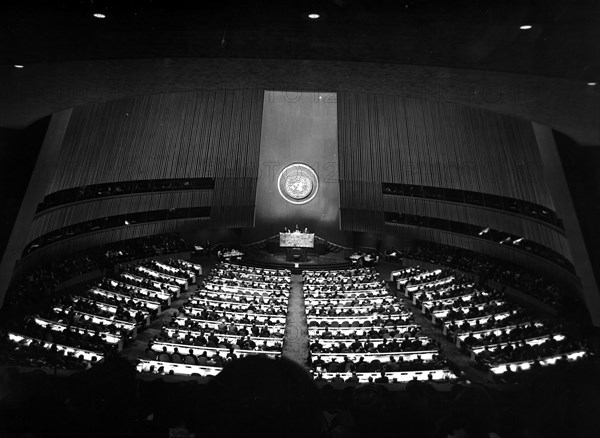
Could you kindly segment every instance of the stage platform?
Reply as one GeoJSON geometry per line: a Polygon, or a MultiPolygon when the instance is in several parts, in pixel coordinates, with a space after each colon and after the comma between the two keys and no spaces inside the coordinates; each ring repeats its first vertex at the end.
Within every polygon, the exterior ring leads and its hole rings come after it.
{"type": "Polygon", "coordinates": [[[348,269],[352,268],[351,262],[338,253],[323,255],[309,255],[308,261],[302,262],[298,262],[286,261],[286,253],[270,253],[266,251],[260,251],[260,253],[248,254],[240,263],[245,265],[265,268],[278,269],[289,269],[294,274],[300,274],[303,270],[338,269],[348,269]]]}

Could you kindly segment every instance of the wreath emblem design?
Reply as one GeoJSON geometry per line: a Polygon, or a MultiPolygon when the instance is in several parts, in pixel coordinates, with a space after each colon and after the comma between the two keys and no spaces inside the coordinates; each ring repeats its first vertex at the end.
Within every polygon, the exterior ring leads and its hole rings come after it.
{"type": "Polygon", "coordinates": [[[312,200],[315,196],[318,190],[318,179],[316,174],[313,169],[306,165],[301,163],[296,163],[286,166],[280,173],[278,179],[278,187],[280,195],[289,202],[295,204],[303,204],[312,200]]]}

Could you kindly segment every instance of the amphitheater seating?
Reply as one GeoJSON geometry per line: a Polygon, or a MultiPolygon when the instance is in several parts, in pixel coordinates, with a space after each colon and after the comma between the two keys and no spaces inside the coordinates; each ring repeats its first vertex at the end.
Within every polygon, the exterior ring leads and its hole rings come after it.
{"type": "Polygon", "coordinates": [[[434,324],[441,329],[443,334],[454,341],[465,353],[470,355],[475,365],[487,371],[494,377],[503,373],[528,370],[534,365],[540,367],[554,364],[561,357],[568,362],[579,359],[587,354],[581,344],[567,336],[548,322],[534,316],[524,308],[510,301],[502,292],[483,285],[477,285],[463,276],[458,274],[447,276],[451,281],[441,281],[440,268],[426,272],[418,272],[414,277],[408,276],[402,277],[405,282],[401,289],[425,315],[429,316],[434,324]],[[424,283],[422,278],[431,278],[432,275],[438,277],[437,281],[424,283]],[[415,280],[418,284],[417,289],[408,285],[415,285],[415,280]]]}
{"type": "Polygon", "coordinates": [[[290,271],[258,268],[222,262],[215,266],[198,290],[191,295],[171,321],[151,343],[150,348],[157,356],[145,358],[137,367],[140,372],[155,372],[160,369],[173,374],[211,376],[217,374],[224,364],[239,357],[256,354],[280,357],[285,328],[290,278],[290,271]],[[179,352],[185,352],[182,357],[179,352]]]}
{"type": "Polygon", "coordinates": [[[428,339],[416,342],[419,327],[411,323],[413,319],[412,313],[393,297],[383,282],[379,281],[377,271],[373,268],[330,271],[305,271],[303,275],[305,280],[304,291],[313,360],[312,365],[319,379],[346,379],[353,371],[360,382],[388,373],[399,382],[419,377],[414,372],[422,373],[425,368],[432,370],[440,369],[445,371],[433,373],[425,372],[425,379],[449,379],[453,374],[443,366],[439,358],[438,346],[428,339]],[[405,339],[410,339],[413,334],[412,340],[401,343],[405,339]],[[340,308],[340,303],[347,304],[340,308]]]}
{"type": "Polygon", "coordinates": [[[64,361],[59,365],[66,369],[82,369],[101,362],[105,356],[121,350],[163,310],[170,305],[171,301],[178,295],[180,290],[189,287],[201,274],[201,267],[181,260],[170,259],[162,262],[147,260],[135,265],[128,266],[125,270],[136,270],[137,274],[132,276],[127,272],[116,275],[116,278],[104,278],[76,291],[56,297],[50,307],[35,315],[26,316],[21,323],[14,323],[3,342],[4,347],[20,352],[19,357],[8,357],[9,361],[26,364],[32,362],[52,367],[57,365],[57,356],[69,356],[77,359],[64,361]],[[162,272],[156,271],[163,280],[167,278],[165,272],[169,272],[170,283],[158,282],[153,270],[147,269],[137,270],[142,265],[155,267],[162,272]],[[26,357],[29,352],[37,357],[45,355],[44,351],[48,352],[48,361],[31,360],[26,357]],[[175,291],[174,282],[178,285],[175,291]]]}

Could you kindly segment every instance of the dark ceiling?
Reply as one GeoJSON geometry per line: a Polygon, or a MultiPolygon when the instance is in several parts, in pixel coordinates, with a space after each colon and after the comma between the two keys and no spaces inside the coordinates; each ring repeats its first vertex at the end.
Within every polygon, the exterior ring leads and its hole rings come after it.
{"type": "Polygon", "coordinates": [[[208,57],[301,59],[376,62],[448,67],[519,73],[592,81],[600,80],[600,1],[596,0],[346,0],[294,1],[250,0],[245,1],[137,0],[14,0],[4,5],[0,21],[0,63],[17,64],[107,59],[208,57]],[[322,17],[311,21],[305,16],[310,12],[318,12],[322,17]],[[96,19],[92,15],[95,11],[106,14],[106,19],[96,19]],[[534,27],[526,31],[518,29],[524,23],[534,27]]]}

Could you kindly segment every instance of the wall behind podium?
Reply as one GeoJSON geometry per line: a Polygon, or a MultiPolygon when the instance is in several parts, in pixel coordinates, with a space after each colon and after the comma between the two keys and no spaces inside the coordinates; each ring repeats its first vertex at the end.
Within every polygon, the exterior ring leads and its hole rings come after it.
{"type": "Polygon", "coordinates": [[[286,227],[293,228],[297,223],[302,230],[306,227],[318,236],[340,244],[345,244],[345,234],[339,230],[339,207],[340,203],[338,169],[337,122],[337,96],[333,93],[303,92],[286,92],[266,91],[264,97],[260,151],[259,174],[257,185],[254,229],[244,230],[244,241],[249,242],[260,240],[276,235],[286,227]],[[277,184],[277,176],[286,166],[293,163],[303,163],[311,167],[316,173],[319,179],[319,190],[315,198],[305,204],[299,205],[291,204],[281,197],[277,184]]]}

